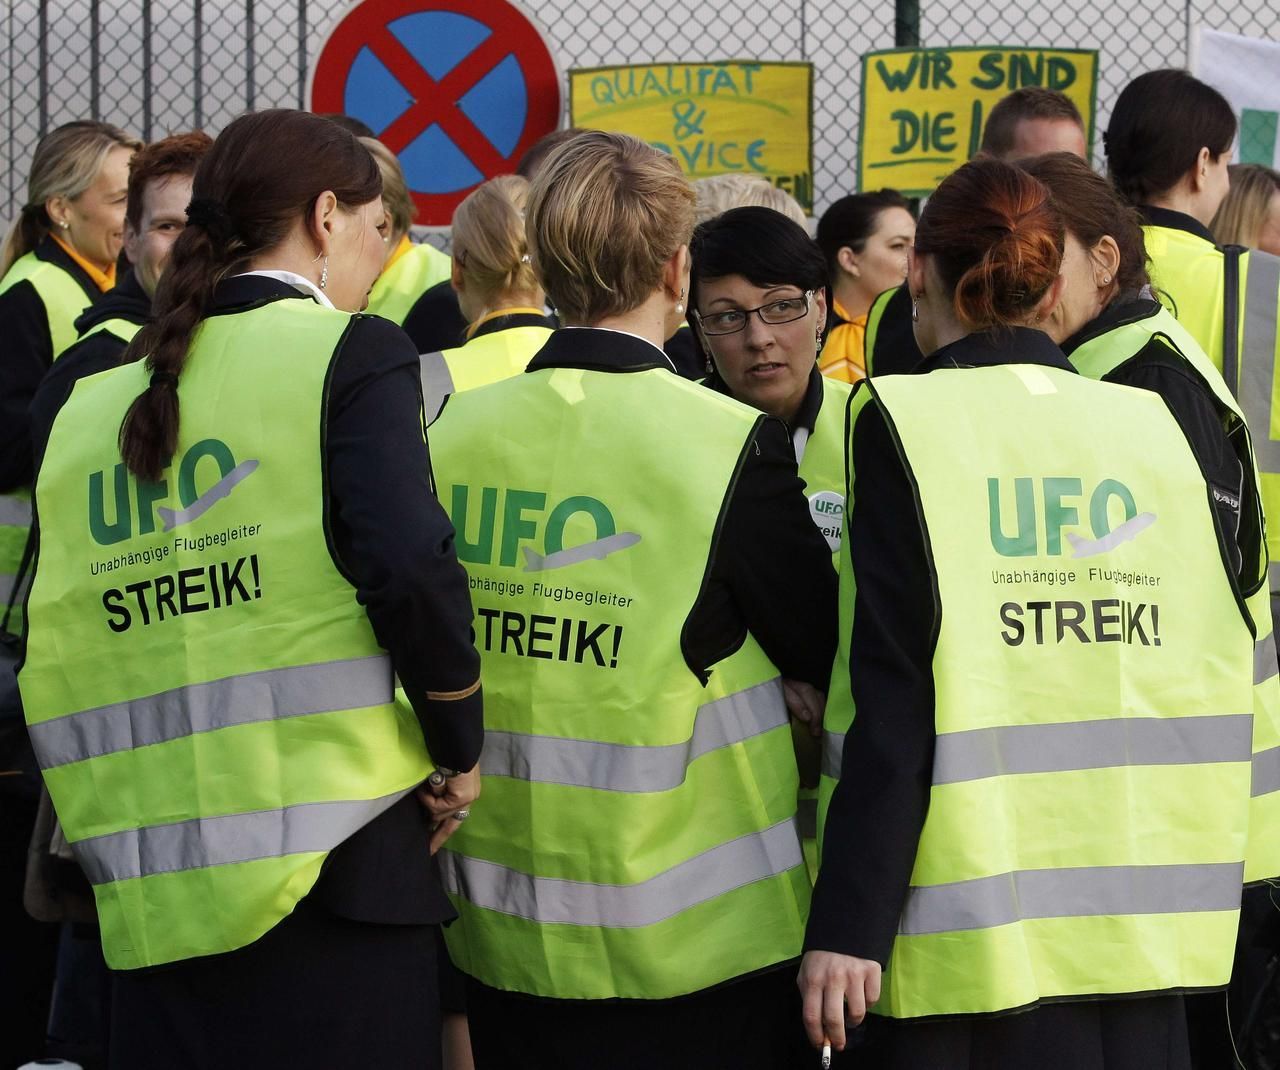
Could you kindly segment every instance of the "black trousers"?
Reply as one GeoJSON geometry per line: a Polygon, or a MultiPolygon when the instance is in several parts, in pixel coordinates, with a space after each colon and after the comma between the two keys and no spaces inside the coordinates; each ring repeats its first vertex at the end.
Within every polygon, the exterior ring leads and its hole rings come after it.
{"type": "Polygon", "coordinates": [[[804,1039],[795,964],[680,998],[661,1001],[625,1000],[578,1001],[536,998],[496,990],[469,979],[467,1000],[472,1046],[477,1070],[650,1070],[690,1067],[699,1070],[784,1070],[816,1067],[819,1059],[804,1039]]]}
{"type": "Polygon", "coordinates": [[[37,805],[35,795],[0,792],[0,934],[4,934],[0,950],[0,984],[11,994],[0,1000],[0,1067],[14,1067],[43,1055],[58,944],[59,926],[36,921],[27,914],[22,900],[28,848],[34,826],[37,805]]]}
{"type": "Polygon", "coordinates": [[[1154,997],[1051,1004],[1018,1014],[918,1022],[874,1017],[869,1022],[868,1043],[861,1058],[847,1065],[878,1070],[1115,1070],[1191,1070],[1183,997],[1179,996],[1154,997]]]}
{"type": "Polygon", "coordinates": [[[292,914],[255,943],[234,952],[142,970],[114,972],[110,1065],[117,1070],[196,1070],[277,1070],[284,1066],[350,1070],[378,1067],[437,1070],[441,1064],[436,964],[437,925],[376,925],[341,919],[303,900],[292,914]]]}

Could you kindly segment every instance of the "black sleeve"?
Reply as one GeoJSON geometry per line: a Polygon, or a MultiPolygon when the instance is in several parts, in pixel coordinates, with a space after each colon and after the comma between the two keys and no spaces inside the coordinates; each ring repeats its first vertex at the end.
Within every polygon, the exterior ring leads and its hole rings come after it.
{"type": "Polygon", "coordinates": [[[454,348],[464,344],[467,322],[460,309],[456,295],[449,281],[445,280],[425,292],[412,307],[403,324],[403,330],[411,339],[420,354],[454,348]]]}
{"type": "Polygon", "coordinates": [[[858,416],[853,435],[855,478],[849,505],[850,556],[856,583],[848,681],[857,712],[844,744],[842,771],[826,819],[823,855],[805,941],[806,950],[826,950],[886,963],[896,932],[928,806],[935,735],[932,662],[935,607],[929,561],[918,522],[913,491],[879,408],[868,404],[858,416]]]}
{"type": "Polygon", "coordinates": [[[837,582],[828,546],[811,518],[786,427],[779,419],[762,419],[746,447],[742,466],[725,508],[719,543],[703,590],[686,627],[686,657],[697,672],[737,649],[748,629],[783,676],[805,681],[826,692],[837,639],[837,582]]]}
{"type": "Polygon", "coordinates": [[[911,315],[912,303],[908,286],[904,283],[894,293],[885,306],[876,332],[874,353],[868,355],[867,365],[874,375],[910,373],[924,358],[915,339],[911,315]]]}
{"type": "Polygon", "coordinates": [[[1229,436],[1222,407],[1205,383],[1188,371],[1180,357],[1147,356],[1130,362],[1107,380],[1156,393],[1163,399],[1179,424],[1210,485],[1216,510],[1231,556],[1230,565],[1234,574],[1241,577],[1243,560],[1257,560],[1257,532],[1250,533],[1251,524],[1242,525],[1241,499],[1254,496],[1252,488],[1245,486],[1244,469],[1229,436]],[[1243,544],[1252,544],[1247,551],[1243,544]]]}
{"type": "Polygon", "coordinates": [[[29,406],[30,431],[35,471],[39,470],[55,417],[69,398],[75,385],[80,379],[118,366],[127,344],[115,335],[104,331],[83,339],[67,349],[45,374],[29,406]]]}
{"type": "Polygon", "coordinates": [[[327,511],[336,559],[352,577],[380,644],[388,650],[398,676],[422,724],[428,747],[436,764],[465,771],[477,763],[483,739],[478,655],[471,640],[472,613],[467,577],[455,555],[453,527],[432,492],[428,454],[422,425],[418,354],[398,326],[374,317],[359,317],[353,323],[331,370],[326,412],[325,459],[329,497],[327,511]]]}
{"type": "Polygon", "coordinates": [[[0,493],[31,484],[33,472],[29,407],[40,381],[52,363],[52,344],[45,307],[33,285],[26,280],[11,286],[0,298],[0,493]]]}

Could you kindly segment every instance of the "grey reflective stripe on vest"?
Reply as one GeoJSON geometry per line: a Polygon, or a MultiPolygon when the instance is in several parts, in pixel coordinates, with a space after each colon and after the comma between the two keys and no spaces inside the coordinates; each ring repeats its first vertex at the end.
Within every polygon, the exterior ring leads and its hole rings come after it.
{"type": "Polygon", "coordinates": [[[1255,797],[1280,791],[1280,746],[1259,752],[1253,756],[1252,765],[1251,796],[1255,797]]]}
{"type": "Polygon", "coordinates": [[[1253,681],[1255,685],[1260,684],[1280,673],[1280,664],[1278,660],[1274,634],[1269,634],[1262,639],[1255,642],[1254,649],[1254,674],[1253,681]]]}
{"type": "Polygon", "coordinates": [[[482,908],[544,924],[565,924],[602,928],[626,928],[653,925],[707,901],[747,885],[805,866],[796,824],[790,819],[766,829],[719,845],[645,881],[629,885],[599,884],[572,880],[538,877],[501,865],[459,855],[447,849],[441,852],[443,882],[449,891],[482,908]]]}
{"type": "Polygon", "coordinates": [[[442,352],[434,352],[420,355],[420,369],[425,419],[429,423],[438,415],[446,397],[455,391],[451,373],[442,352]]]}
{"type": "Polygon", "coordinates": [[[918,935],[983,929],[1031,919],[1237,910],[1241,900],[1244,862],[1202,864],[1065,868],[1021,871],[953,883],[909,889],[898,930],[900,935],[918,935]]]}
{"type": "Polygon", "coordinates": [[[484,776],[501,776],[538,782],[634,793],[665,791],[682,785],[692,762],[701,756],[788,724],[780,677],[702,705],[697,712],[692,736],[684,742],[660,746],[638,746],[487,730],[481,758],[481,771],[484,776]]]}
{"type": "Polygon", "coordinates": [[[136,699],[71,714],[27,726],[41,767],[45,769],[232,726],[278,720],[291,717],[381,705],[393,701],[393,671],[386,654],[256,672],[187,686],[136,699]]]}
{"type": "Polygon", "coordinates": [[[845,734],[829,731],[824,731],[821,765],[821,775],[838,780],[841,774],[843,750],[845,738],[845,734]]]}
{"type": "Polygon", "coordinates": [[[935,745],[933,783],[939,785],[1006,775],[1150,765],[1185,765],[1219,762],[1242,762],[1250,760],[1253,723],[1252,713],[1235,715],[1164,718],[1111,718],[1093,721],[992,727],[938,735],[935,745]]]}
{"type": "Polygon", "coordinates": [[[291,855],[330,851],[413,789],[409,788],[372,800],[316,802],[263,811],[198,818],[181,822],[124,831],[86,839],[72,844],[76,857],[92,885],[99,885],[121,880],[291,855]]]}
{"type": "Polygon", "coordinates": [[[1239,402],[1245,415],[1260,471],[1268,473],[1280,473],[1280,441],[1270,437],[1277,335],[1277,303],[1280,296],[1280,258],[1254,251],[1249,254],[1245,291],[1241,356],[1239,402]]]}
{"type": "Polygon", "coordinates": [[[32,507],[30,499],[13,495],[0,495],[0,525],[6,526],[29,527],[32,521],[32,507]]]}

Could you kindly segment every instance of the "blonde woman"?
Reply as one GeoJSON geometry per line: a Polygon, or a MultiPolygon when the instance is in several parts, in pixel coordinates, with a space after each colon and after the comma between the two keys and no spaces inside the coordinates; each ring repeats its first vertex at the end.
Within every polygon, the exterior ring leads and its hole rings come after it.
{"type": "Polygon", "coordinates": [[[1211,221],[1210,229],[1218,245],[1238,245],[1280,256],[1280,171],[1255,163],[1229,166],[1230,190],[1211,221]]]}
{"type": "Polygon", "coordinates": [[[459,206],[454,215],[451,284],[467,322],[465,345],[423,355],[422,366],[424,405],[429,419],[436,414],[448,394],[498,381],[523,371],[531,358],[545,344],[555,326],[544,312],[545,296],[533,272],[526,240],[524,214],[529,182],[521,176],[508,175],[490,180],[471,193],[459,206]]]}
{"type": "Polygon", "coordinates": [[[695,220],[699,225],[733,208],[752,206],[767,207],[779,212],[807,230],[809,224],[803,209],[793,197],[761,176],[739,173],[728,173],[699,179],[692,183],[696,196],[695,220]]]}
{"type": "Polygon", "coordinates": [[[409,236],[415,209],[397,158],[383,143],[372,137],[360,137],[360,141],[371,153],[378,165],[383,181],[382,201],[387,220],[386,255],[382,271],[369,293],[367,311],[400,325],[423,353],[440,348],[442,338],[455,341],[465,326],[447,285],[450,271],[450,256],[428,243],[414,243],[409,236]]]}
{"type": "Polygon", "coordinates": [[[521,375],[451,397],[429,431],[436,493],[452,513],[458,555],[469,570],[486,701],[485,796],[441,865],[460,917],[445,933],[455,963],[469,977],[468,1008],[476,1066],[584,1070],[662,1066],[777,1068],[804,1053],[793,974],[810,887],[795,822],[797,773],[780,674],[825,687],[835,639],[835,595],[829,548],[810,519],[784,423],[678,377],[661,347],[685,318],[695,196],[673,159],[626,135],[589,130],[555,150],[531,185],[527,212],[530,258],[563,323],[521,375]]]}
{"type": "Polygon", "coordinates": [[[0,252],[0,425],[0,489],[9,490],[29,484],[32,475],[27,406],[41,378],[56,357],[75,340],[74,320],[94,299],[114,285],[115,263],[122,248],[129,160],[141,143],[116,127],[96,121],[76,121],[51,130],[37,145],[28,184],[28,197],[0,252]]]}
{"type": "MultiPolygon", "coordinates": [[[[115,262],[122,248],[129,159],[142,144],[114,126],[94,121],[76,121],[57,128],[40,140],[33,158],[26,201],[0,252],[0,608],[21,595],[15,589],[31,517],[28,489],[34,476],[29,407],[39,383],[55,359],[76,340],[75,320],[95,299],[114,285],[115,262]]],[[[21,630],[20,612],[10,619],[10,628],[21,630]]]]}

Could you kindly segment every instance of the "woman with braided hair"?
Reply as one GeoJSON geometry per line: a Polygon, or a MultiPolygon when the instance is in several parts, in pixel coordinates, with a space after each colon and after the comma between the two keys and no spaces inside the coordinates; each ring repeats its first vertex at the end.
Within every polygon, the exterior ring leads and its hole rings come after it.
{"type": "Polygon", "coordinates": [[[176,242],[155,298],[155,319],[132,343],[131,363],[79,382],[55,419],[35,491],[43,544],[30,598],[28,646],[20,681],[32,741],[65,833],[95,891],[105,956],[114,973],[113,1066],[439,1065],[435,960],[438,924],[451,916],[431,856],[465,818],[479,787],[480,697],[468,591],[447,520],[431,494],[415,349],[396,326],[358,314],[383,261],[381,179],[370,153],[336,123],[299,111],[273,110],[237,118],[218,138],[195,173],[187,227],[176,242]]]}

